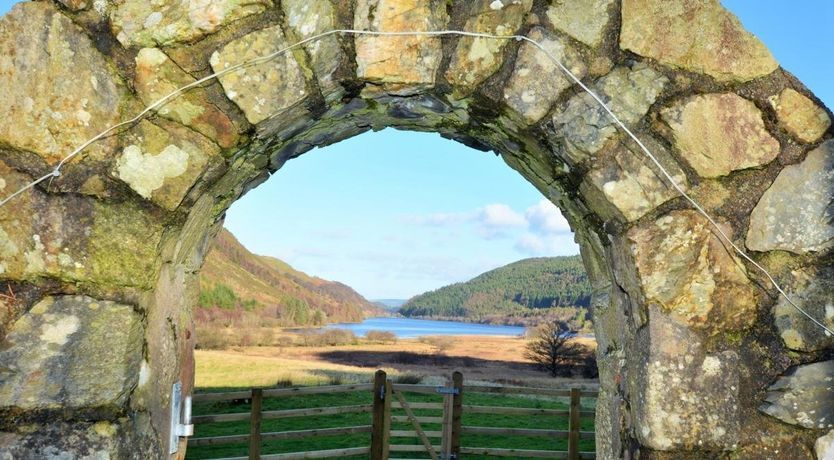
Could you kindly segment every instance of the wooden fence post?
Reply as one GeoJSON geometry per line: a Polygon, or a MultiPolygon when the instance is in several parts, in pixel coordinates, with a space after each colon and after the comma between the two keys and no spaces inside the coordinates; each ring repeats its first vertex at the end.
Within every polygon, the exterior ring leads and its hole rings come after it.
{"type": "Polygon", "coordinates": [[[579,450],[580,430],[580,413],[581,409],[580,402],[580,398],[581,394],[579,388],[570,388],[569,434],[568,443],[568,460],[580,460],[579,450]]]}
{"type": "Polygon", "coordinates": [[[261,434],[262,407],[263,391],[262,389],[252,389],[251,404],[250,429],[249,442],[249,460],[260,460],[261,434]]]}
{"type": "Polygon", "coordinates": [[[457,393],[453,395],[452,406],[452,415],[451,419],[452,423],[451,431],[451,455],[455,460],[460,458],[462,423],[463,401],[463,375],[460,371],[455,371],[452,376],[452,384],[457,393]]]}
{"type": "Polygon", "coordinates": [[[370,454],[371,460],[387,460],[388,456],[388,442],[390,431],[391,386],[387,378],[387,374],[382,370],[378,370],[375,374],[373,392],[373,408],[371,449],[370,454]]]}

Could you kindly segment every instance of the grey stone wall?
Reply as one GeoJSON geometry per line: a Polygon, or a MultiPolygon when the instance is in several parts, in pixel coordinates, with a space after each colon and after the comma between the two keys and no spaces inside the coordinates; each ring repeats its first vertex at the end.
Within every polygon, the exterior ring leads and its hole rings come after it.
{"type": "MultiPolygon", "coordinates": [[[[62,168],[62,173],[0,207],[0,289],[11,294],[0,299],[0,456],[80,458],[102,454],[118,458],[166,458],[169,390],[175,380],[192,390],[194,337],[191,312],[205,249],[229,205],[293,157],[366,131],[388,127],[433,132],[482,150],[493,150],[563,210],[574,230],[595,288],[594,305],[601,370],[597,425],[599,458],[681,459],[692,458],[821,458],[831,450],[829,369],[832,340],[779,297],[760,271],[736,255],[598,105],[531,43],[470,37],[332,35],[199,86],[159,108],[152,115],[97,142],[62,168]]],[[[391,31],[459,30],[531,36],[593,89],[656,155],[677,184],[702,204],[729,236],[786,287],[798,303],[830,327],[834,327],[831,285],[834,187],[830,112],[715,0],[439,1],[435,0],[205,1],[196,10],[179,1],[60,0],[19,3],[0,23],[0,196],[4,197],[47,172],[82,142],[181,86],[333,28],[391,31]]]]}

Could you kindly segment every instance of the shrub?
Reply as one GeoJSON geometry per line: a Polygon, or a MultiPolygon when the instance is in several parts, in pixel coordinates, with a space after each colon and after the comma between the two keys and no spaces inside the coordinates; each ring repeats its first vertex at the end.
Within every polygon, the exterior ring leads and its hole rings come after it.
{"type": "Polygon", "coordinates": [[[195,348],[200,349],[226,349],[229,345],[228,340],[226,336],[225,331],[219,328],[205,328],[196,332],[196,341],[195,348]]]}
{"type": "Polygon", "coordinates": [[[526,358],[536,364],[539,368],[548,372],[554,377],[570,373],[572,367],[580,362],[583,357],[583,347],[575,342],[573,332],[568,323],[557,320],[546,324],[538,329],[531,341],[527,342],[525,353],[526,358]]]}
{"type": "Polygon", "coordinates": [[[398,375],[393,379],[394,383],[403,384],[418,384],[422,381],[423,377],[420,375],[408,373],[398,375]]]}
{"type": "Polygon", "coordinates": [[[371,330],[366,333],[366,339],[373,342],[386,343],[396,343],[397,339],[396,335],[392,332],[388,331],[375,330],[371,330]]]}
{"type": "Polygon", "coordinates": [[[293,387],[293,382],[291,378],[287,377],[280,378],[282,379],[277,380],[274,386],[277,388],[286,388],[293,387]]]}

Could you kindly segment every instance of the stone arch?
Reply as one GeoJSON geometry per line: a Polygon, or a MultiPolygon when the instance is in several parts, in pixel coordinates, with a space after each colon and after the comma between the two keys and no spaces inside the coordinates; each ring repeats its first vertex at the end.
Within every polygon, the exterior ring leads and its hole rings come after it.
{"type": "MultiPolygon", "coordinates": [[[[387,127],[433,131],[476,148],[495,151],[563,210],[575,231],[593,283],[601,378],[597,425],[599,458],[767,458],[777,451],[786,458],[813,458],[813,442],[831,428],[830,352],[834,341],[791,309],[756,270],[729,251],[700,214],[678,195],[596,104],[529,43],[466,37],[378,37],[334,35],[188,92],[146,118],[94,144],[54,176],[0,207],[0,279],[8,294],[3,297],[0,361],[0,451],[16,456],[89,455],[102,451],[117,457],[160,458],[167,456],[169,388],[177,380],[189,391],[193,379],[191,307],[203,254],[227,207],[287,161],[307,151],[371,129],[387,127]]],[[[0,189],[4,197],[50,170],[73,148],[170,91],[235,63],[267,54],[311,35],[336,28],[387,31],[452,29],[528,36],[540,42],[596,91],[731,236],[793,293],[799,304],[831,326],[831,209],[834,186],[830,113],[714,0],[700,2],[647,0],[499,1],[446,2],[441,0],[235,1],[208,0],[191,9],[183,2],[57,0],[23,3],[0,20],[0,152],[0,189]]]]}

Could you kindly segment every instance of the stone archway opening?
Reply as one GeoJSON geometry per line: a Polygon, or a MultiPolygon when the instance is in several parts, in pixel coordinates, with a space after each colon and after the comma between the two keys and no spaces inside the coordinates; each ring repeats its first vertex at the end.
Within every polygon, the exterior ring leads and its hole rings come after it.
{"type": "MultiPolygon", "coordinates": [[[[94,144],[55,176],[0,206],[0,278],[10,294],[3,298],[3,344],[0,354],[0,411],[5,451],[17,457],[104,452],[120,457],[166,457],[170,386],[180,380],[189,392],[193,376],[191,308],[205,248],[229,205],[293,157],[362,132],[387,127],[435,132],[473,147],[495,151],[562,210],[574,229],[592,282],[602,384],[597,423],[600,458],[766,458],[776,451],[789,458],[813,458],[813,442],[832,428],[831,389],[825,383],[832,340],[777,297],[762,275],[726,248],[704,217],[683,200],[589,95],[578,88],[530,43],[461,36],[330,36],[185,93],[149,117],[94,144]]],[[[377,31],[465,31],[522,35],[533,38],[594,90],[736,242],[781,281],[811,314],[832,326],[824,306],[830,299],[834,146],[828,112],[717,1],[601,0],[571,2],[395,0],[205,2],[195,9],[178,2],[88,2],[60,0],[24,3],[0,20],[0,112],[7,121],[0,126],[0,190],[10,194],[55,167],[67,152],[173,90],[240,62],[273,53],[310,35],[338,28],[377,31]]]]}

